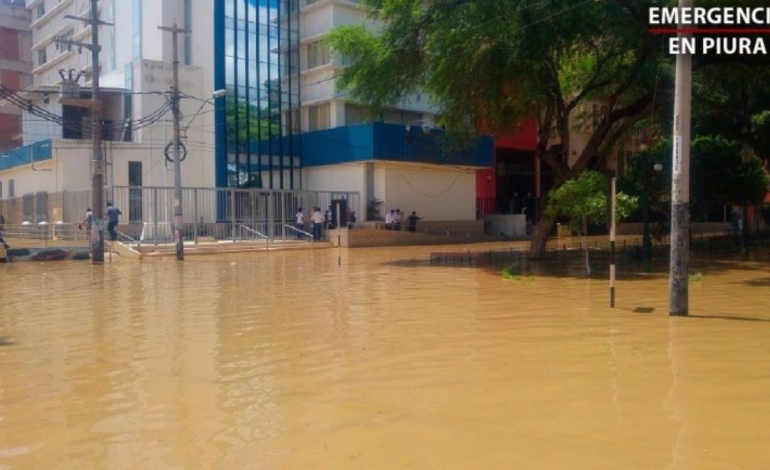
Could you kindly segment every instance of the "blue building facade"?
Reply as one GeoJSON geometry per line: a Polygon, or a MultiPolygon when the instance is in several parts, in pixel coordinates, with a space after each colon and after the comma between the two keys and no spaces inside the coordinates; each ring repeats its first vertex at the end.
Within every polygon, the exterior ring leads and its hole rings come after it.
{"type": "Polygon", "coordinates": [[[490,138],[482,138],[470,145],[453,145],[442,131],[375,122],[351,125],[310,132],[301,132],[300,29],[299,0],[215,0],[215,89],[227,89],[226,97],[218,99],[216,110],[216,187],[282,189],[302,189],[302,168],[375,160],[409,163],[472,167],[491,167],[495,148],[490,138]]]}
{"type": "Polygon", "coordinates": [[[299,84],[299,0],[215,0],[215,88],[228,90],[227,97],[218,99],[216,110],[216,187],[243,187],[278,189],[296,189],[300,187],[299,175],[301,148],[299,114],[300,101],[299,84]]]}

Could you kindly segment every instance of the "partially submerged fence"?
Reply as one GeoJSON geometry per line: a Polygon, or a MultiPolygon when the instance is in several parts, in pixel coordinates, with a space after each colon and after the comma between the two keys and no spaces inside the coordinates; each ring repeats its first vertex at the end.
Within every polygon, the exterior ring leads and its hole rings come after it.
{"type": "MultiPolygon", "coordinates": [[[[336,200],[346,200],[348,209],[360,216],[362,207],[359,193],[293,190],[275,190],[220,188],[183,188],[182,201],[185,239],[193,241],[205,236],[216,240],[227,239],[239,239],[255,235],[242,227],[272,239],[294,237],[294,228],[295,215],[299,208],[303,209],[308,228],[313,207],[320,207],[323,212],[336,200]]],[[[106,188],[104,204],[109,201],[122,210],[119,230],[126,236],[137,239],[141,237],[146,241],[166,241],[172,239],[171,225],[174,219],[174,188],[162,187],[135,187],[118,186],[106,188]]],[[[0,201],[0,210],[9,224],[39,227],[41,222],[47,222],[49,227],[60,225],[75,226],[85,218],[86,209],[91,207],[91,190],[61,192],[56,194],[40,193],[0,201]]]]}
{"type": "MultiPolygon", "coordinates": [[[[462,266],[501,265],[510,263],[528,261],[530,257],[528,246],[518,246],[505,249],[495,249],[472,251],[441,251],[431,253],[430,263],[436,265],[462,266]]],[[[589,249],[591,258],[595,260],[609,259],[610,242],[593,239],[586,242],[574,241],[565,242],[557,239],[547,241],[544,259],[570,261],[583,259],[585,249],[589,249]]],[[[743,242],[739,235],[726,233],[692,235],[690,242],[690,250],[693,255],[699,256],[703,255],[737,253],[743,249],[743,242]]],[[[639,260],[643,259],[642,237],[622,239],[615,245],[619,257],[631,260],[639,260]]],[[[651,248],[651,256],[657,258],[668,258],[670,248],[666,239],[661,242],[653,244],[651,248]]],[[[750,242],[752,247],[770,245],[770,233],[766,232],[752,235],[750,242]]]]}

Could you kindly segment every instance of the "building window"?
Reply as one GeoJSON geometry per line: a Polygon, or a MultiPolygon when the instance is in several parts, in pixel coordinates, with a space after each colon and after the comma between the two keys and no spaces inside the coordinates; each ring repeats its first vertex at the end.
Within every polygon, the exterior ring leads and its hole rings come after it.
{"type": "MultiPolygon", "coordinates": [[[[184,64],[188,66],[192,64],[192,47],[191,36],[189,33],[184,35],[184,64]]],[[[184,0],[184,28],[189,31],[192,30],[192,0],[184,0]]]]}
{"type": "Polygon", "coordinates": [[[46,12],[45,3],[46,2],[41,2],[41,3],[37,5],[36,11],[36,15],[38,19],[44,16],[46,12]]]}
{"type": "Polygon", "coordinates": [[[312,131],[327,129],[331,127],[331,108],[329,103],[308,107],[309,117],[309,130],[312,131]]]}
{"type": "Polygon", "coordinates": [[[142,211],[143,207],[142,194],[142,162],[133,161],[129,161],[128,166],[129,201],[129,223],[140,222],[143,220],[143,215],[142,211]]]}
{"type": "Polygon", "coordinates": [[[357,105],[353,104],[345,103],[345,121],[346,125],[354,125],[363,123],[367,121],[365,112],[363,108],[357,105]]]}
{"type": "Polygon", "coordinates": [[[48,221],[49,196],[47,192],[39,192],[34,195],[35,207],[35,222],[37,223],[45,221],[48,221]]]}
{"type": "Polygon", "coordinates": [[[11,178],[8,182],[8,197],[10,198],[14,198],[15,196],[15,180],[11,178]]]}
{"type": "Polygon", "coordinates": [[[22,211],[23,221],[34,222],[35,200],[34,194],[26,194],[22,196],[22,211]]]}
{"type": "MultiPolygon", "coordinates": [[[[110,53],[109,60],[109,67],[110,71],[116,70],[116,44],[114,31],[114,27],[112,28],[108,28],[109,34],[110,53]]],[[[114,23],[115,19],[115,0],[111,0],[109,4],[109,21],[114,23]]]]}
{"type": "MultiPolygon", "coordinates": [[[[64,41],[71,41],[73,38],[73,30],[69,30],[61,36],[61,40],[64,41]]],[[[61,54],[63,54],[67,52],[67,48],[59,48],[61,54]]]]}
{"type": "Polygon", "coordinates": [[[329,47],[319,41],[308,45],[307,47],[308,55],[308,70],[323,65],[331,63],[331,53],[329,47]]]}
{"type": "Polygon", "coordinates": [[[142,56],[141,47],[142,23],[142,7],[141,0],[133,0],[132,7],[132,58],[136,59],[142,56]]]}
{"type": "Polygon", "coordinates": [[[382,118],[382,122],[392,124],[407,125],[423,119],[422,113],[392,109],[384,112],[382,118]]]}
{"type": "MultiPolygon", "coordinates": [[[[123,98],[124,102],[124,130],[123,141],[129,142],[134,140],[131,128],[133,113],[133,93],[125,93],[123,98]]],[[[133,62],[129,62],[124,69],[124,88],[129,91],[134,91],[133,70],[133,62]]]]}
{"type": "Polygon", "coordinates": [[[283,70],[284,75],[296,75],[299,71],[300,65],[300,61],[299,50],[293,47],[291,50],[283,54],[282,60],[283,70]]]}
{"type": "Polygon", "coordinates": [[[38,66],[42,66],[43,65],[47,62],[47,52],[45,48],[38,50],[38,66]]]}

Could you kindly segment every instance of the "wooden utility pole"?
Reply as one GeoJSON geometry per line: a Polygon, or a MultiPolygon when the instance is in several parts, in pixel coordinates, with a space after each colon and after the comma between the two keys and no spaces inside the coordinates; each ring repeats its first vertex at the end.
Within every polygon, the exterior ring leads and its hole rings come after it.
{"type": "Polygon", "coordinates": [[[163,26],[159,26],[158,29],[163,31],[172,33],[173,63],[172,111],[174,116],[174,140],[173,144],[174,154],[174,181],[175,185],[174,198],[174,230],[176,250],[176,258],[179,262],[184,260],[184,234],[181,177],[181,141],[180,122],[181,118],[180,111],[179,70],[178,43],[178,35],[190,33],[190,31],[183,28],[178,28],[176,23],[171,27],[163,26]]]}
{"type": "MultiPolygon", "coordinates": [[[[689,312],[688,287],[690,215],[689,211],[690,175],[691,104],[691,88],[692,56],[688,52],[677,55],[676,66],[673,146],[672,186],[671,241],[670,272],[670,316],[686,316],[689,312]]],[[[695,0],[679,0],[679,9],[692,8],[695,0]]],[[[691,34],[680,34],[679,38],[691,37],[691,34]]],[[[679,25],[680,29],[688,25],[679,25]]]]}

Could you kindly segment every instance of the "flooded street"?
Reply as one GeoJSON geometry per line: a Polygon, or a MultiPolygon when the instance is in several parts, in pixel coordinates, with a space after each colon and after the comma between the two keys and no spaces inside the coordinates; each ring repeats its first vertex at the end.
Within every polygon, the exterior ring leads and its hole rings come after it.
{"type": "Polygon", "coordinates": [[[0,470],[75,469],[675,469],[770,469],[770,262],[766,259],[743,266],[714,263],[690,289],[692,318],[668,318],[668,280],[662,276],[621,280],[618,285],[618,309],[609,310],[607,281],[540,275],[509,281],[493,270],[432,266],[402,260],[429,258],[430,248],[352,250],[341,255],[334,249],[188,258],[183,264],[170,260],[143,262],[123,261],[97,268],[86,262],[0,264],[0,470]]]}

